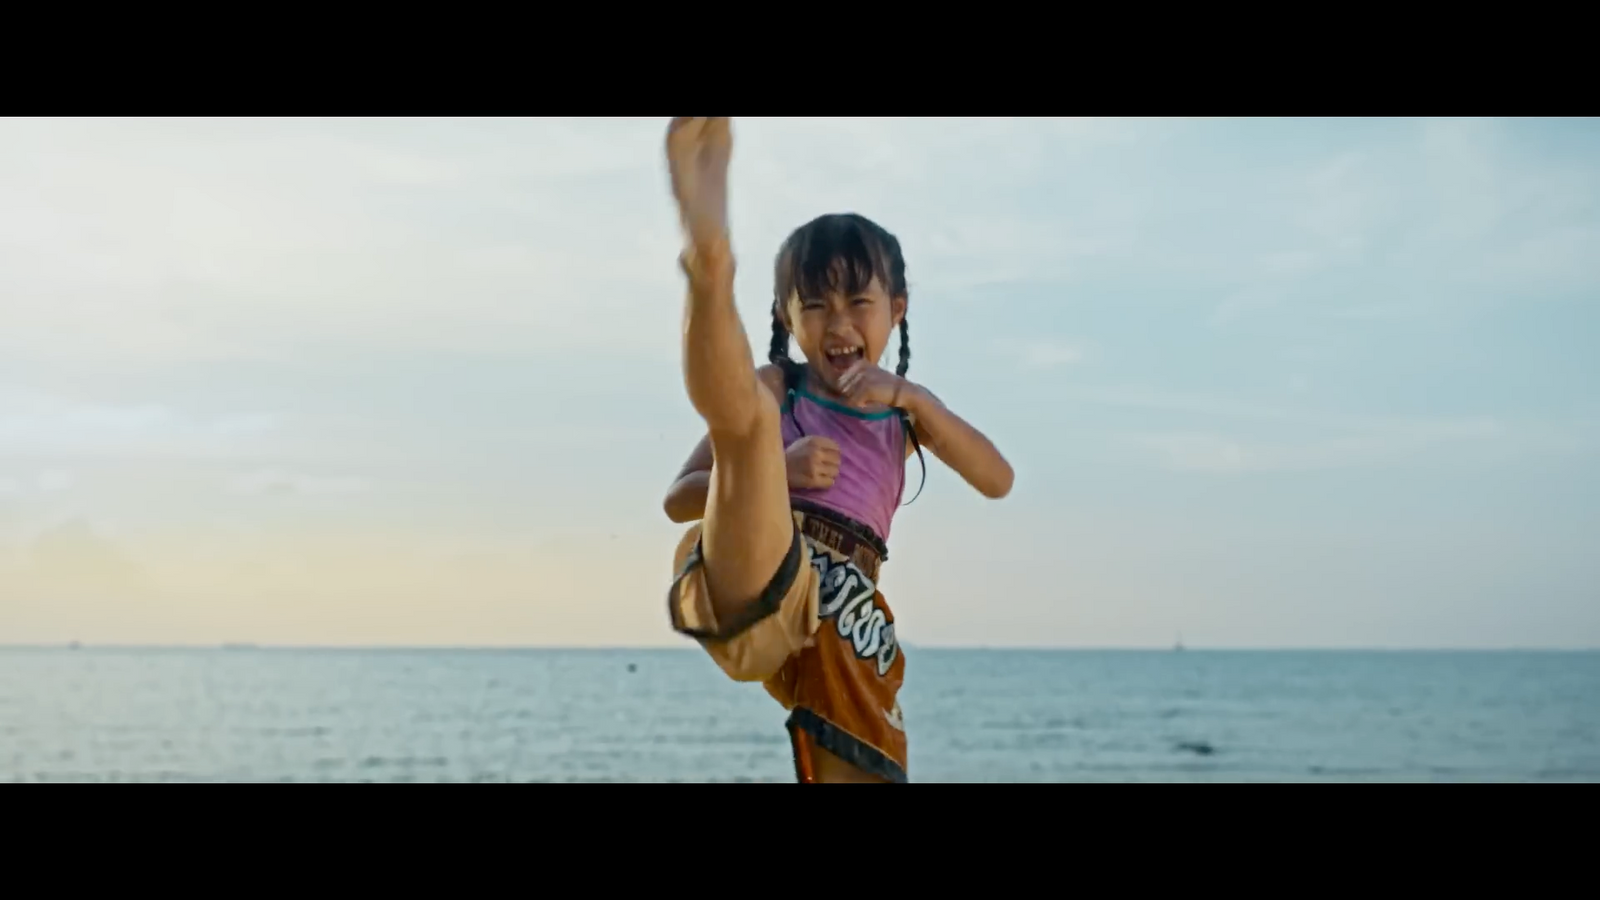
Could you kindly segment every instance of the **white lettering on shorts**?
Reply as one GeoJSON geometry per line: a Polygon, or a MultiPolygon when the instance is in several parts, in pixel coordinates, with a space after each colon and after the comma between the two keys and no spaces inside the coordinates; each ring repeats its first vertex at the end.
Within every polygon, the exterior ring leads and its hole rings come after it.
{"type": "Polygon", "coordinates": [[[857,657],[864,660],[875,659],[879,677],[887,674],[897,654],[894,624],[888,621],[886,613],[875,603],[876,585],[854,563],[837,561],[820,549],[812,554],[812,564],[819,576],[819,618],[832,622],[839,637],[848,641],[857,657]]]}

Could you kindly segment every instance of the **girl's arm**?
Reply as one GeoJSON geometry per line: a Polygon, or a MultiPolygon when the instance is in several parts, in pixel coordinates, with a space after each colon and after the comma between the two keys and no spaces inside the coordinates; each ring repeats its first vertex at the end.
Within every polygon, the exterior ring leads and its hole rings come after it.
{"type": "MultiPolygon", "coordinates": [[[[708,434],[693,449],[670,487],[664,500],[664,510],[671,521],[680,524],[696,521],[703,518],[708,495],[713,456],[708,434]]],[[[764,365],[757,370],[758,377],[781,403],[784,396],[782,371],[773,365],[764,365]]]]}
{"type": "Polygon", "coordinates": [[[925,388],[907,381],[901,395],[901,404],[911,416],[920,443],[986,497],[998,499],[1007,495],[1013,487],[1014,470],[988,438],[949,409],[925,388]]]}
{"type": "Polygon", "coordinates": [[[668,491],[664,501],[664,510],[671,521],[679,524],[691,522],[703,518],[708,494],[713,457],[709,436],[702,438],[691,452],[668,491]]]}

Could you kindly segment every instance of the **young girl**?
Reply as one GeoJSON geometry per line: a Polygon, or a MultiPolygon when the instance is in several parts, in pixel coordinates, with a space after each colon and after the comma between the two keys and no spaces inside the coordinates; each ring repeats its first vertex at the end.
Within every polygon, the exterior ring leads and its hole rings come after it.
{"type": "Polygon", "coordinates": [[[777,256],[771,365],[756,368],[733,300],[733,264],[727,231],[727,173],[732,141],[727,118],[676,118],[668,129],[667,152],[672,185],[688,245],[680,260],[688,281],[683,343],[687,393],[709,429],[670,490],[664,506],[674,522],[693,522],[677,547],[668,607],[674,629],[697,640],[732,679],[761,683],[786,710],[798,779],[803,782],[906,782],[907,744],[897,698],[905,667],[889,606],[876,586],[894,513],[902,500],[907,457],[925,447],[987,497],[1004,497],[1012,487],[1013,470],[990,442],[922,387],[904,379],[909,361],[905,267],[896,238],[859,216],[823,216],[793,232],[777,256]],[[877,366],[896,327],[900,331],[899,362],[894,375],[877,366]],[[791,335],[807,362],[791,361],[787,349],[791,335]]]}

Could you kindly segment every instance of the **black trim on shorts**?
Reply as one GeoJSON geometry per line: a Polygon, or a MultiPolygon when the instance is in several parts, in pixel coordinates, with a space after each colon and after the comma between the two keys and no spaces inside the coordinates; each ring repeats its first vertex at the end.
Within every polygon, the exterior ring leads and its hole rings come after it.
{"type": "Polygon", "coordinates": [[[697,540],[682,569],[674,579],[668,591],[669,617],[674,630],[695,639],[721,642],[733,639],[778,611],[782,600],[792,587],[800,571],[802,552],[800,529],[796,525],[790,548],[772,578],[759,596],[728,622],[719,622],[720,629],[713,631],[685,627],[679,615],[679,596],[681,583],[694,569],[704,563],[701,540],[697,540]]]}
{"type": "Polygon", "coordinates": [[[797,729],[811,736],[819,746],[859,769],[894,783],[910,783],[907,774],[901,766],[881,751],[869,745],[805,707],[795,707],[785,725],[790,732],[792,748],[795,754],[798,777],[799,751],[797,729]]]}

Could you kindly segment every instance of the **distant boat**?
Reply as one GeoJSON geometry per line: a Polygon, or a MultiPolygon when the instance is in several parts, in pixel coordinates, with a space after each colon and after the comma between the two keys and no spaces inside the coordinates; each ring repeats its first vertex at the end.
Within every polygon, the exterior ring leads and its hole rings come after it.
{"type": "Polygon", "coordinates": [[[1173,648],[1174,652],[1182,652],[1185,648],[1181,636],[1179,636],[1173,648]]]}

